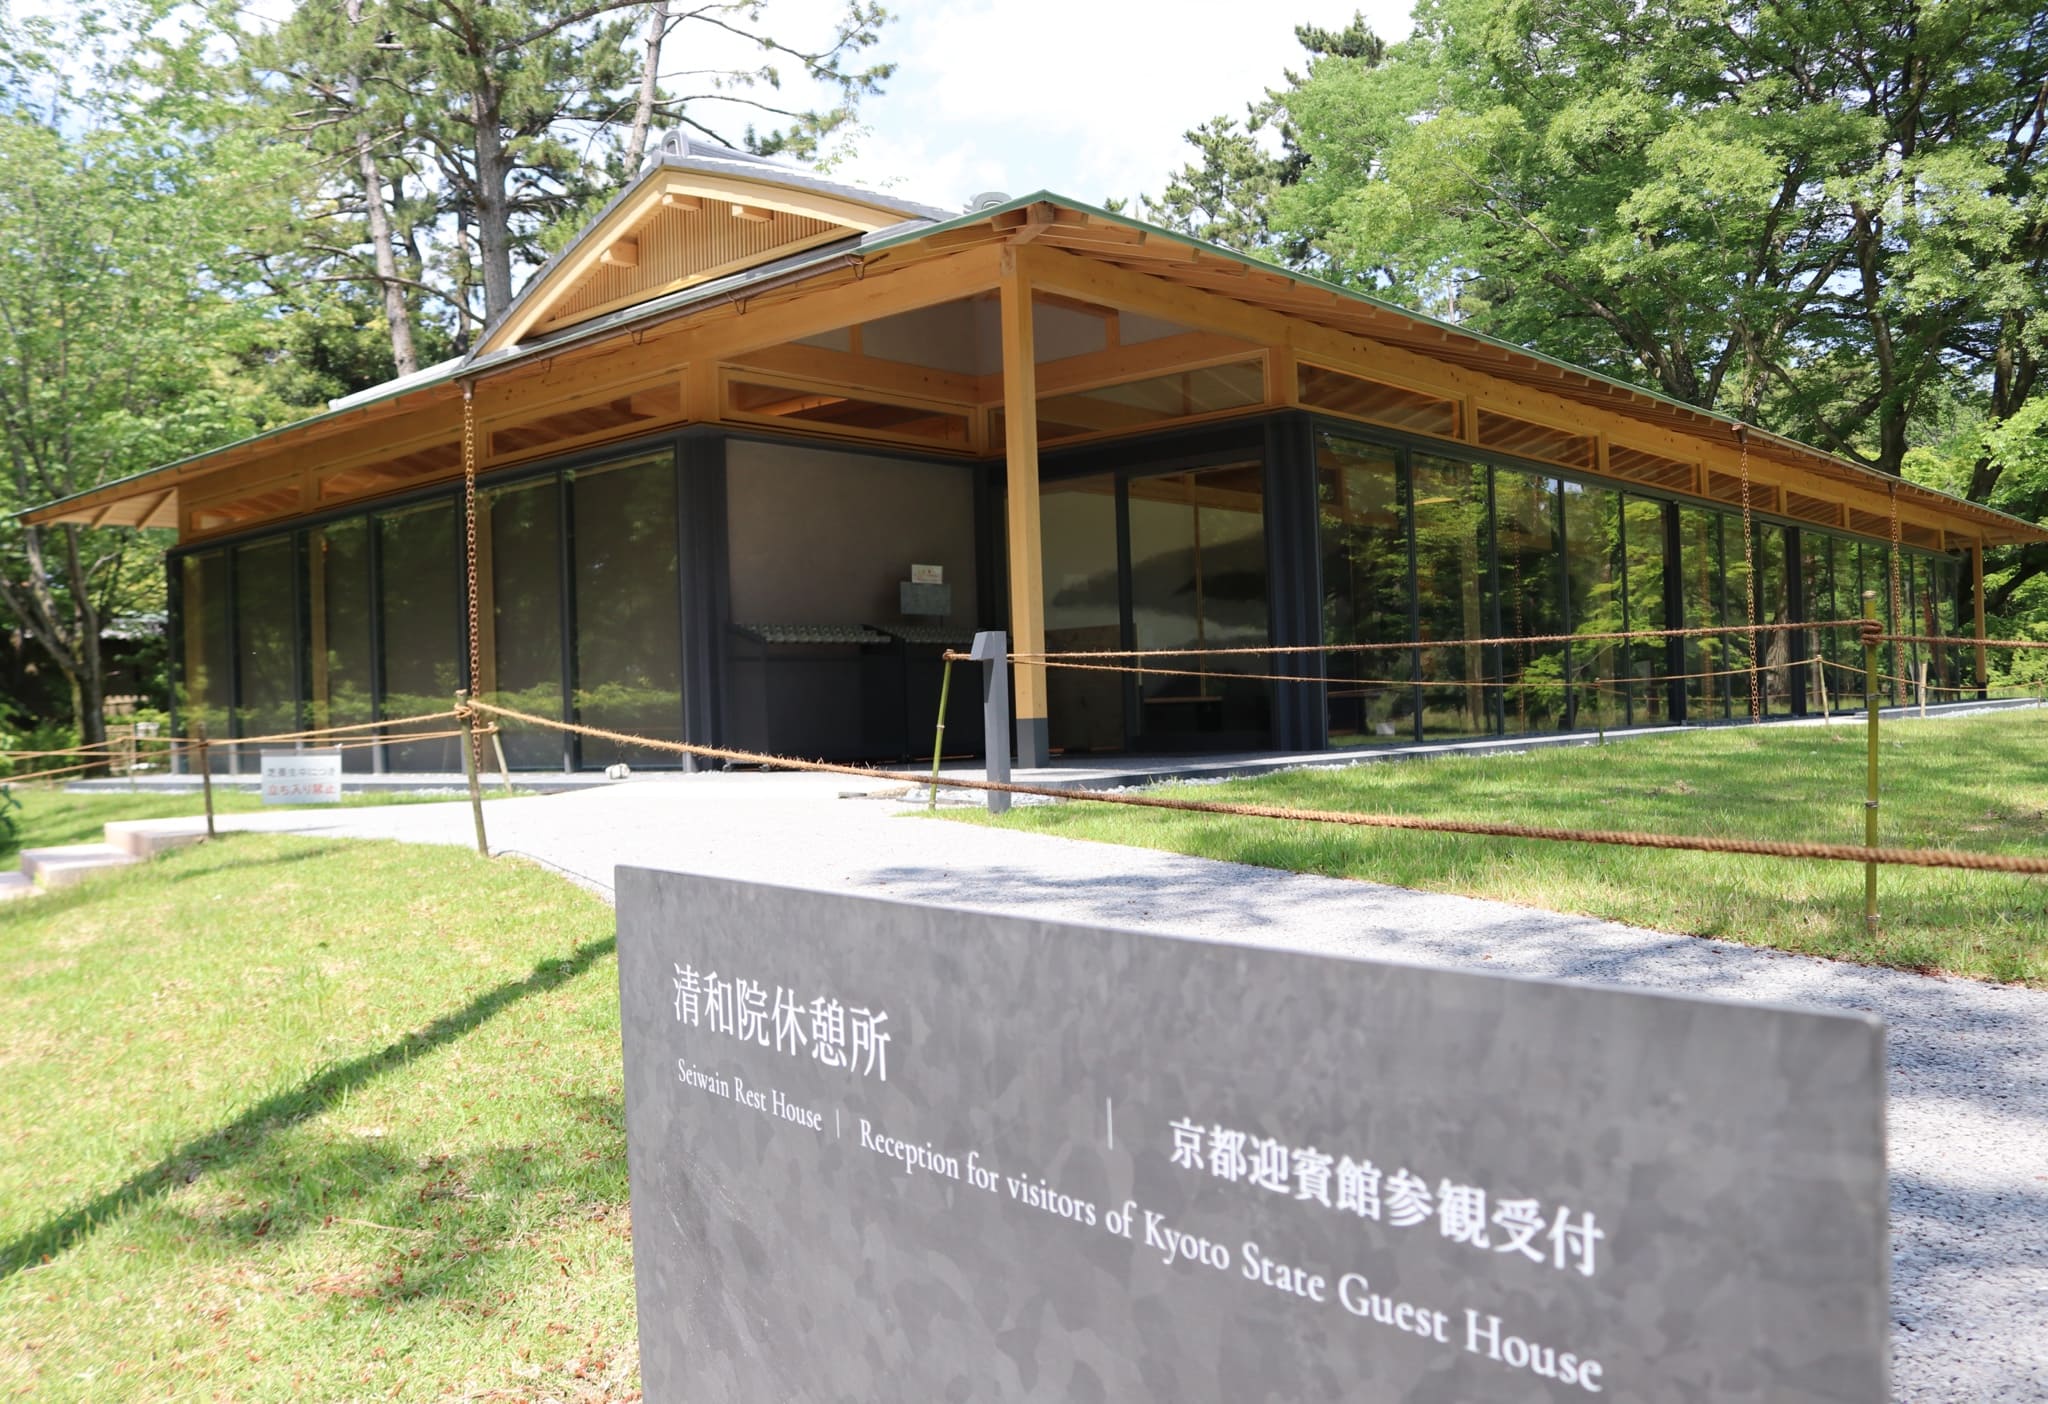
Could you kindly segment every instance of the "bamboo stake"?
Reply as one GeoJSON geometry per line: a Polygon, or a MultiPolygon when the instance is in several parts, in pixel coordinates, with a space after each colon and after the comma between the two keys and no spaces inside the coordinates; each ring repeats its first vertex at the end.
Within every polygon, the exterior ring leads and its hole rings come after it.
{"type": "Polygon", "coordinates": [[[929,790],[927,814],[935,814],[936,809],[937,781],[939,773],[950,688],[950,679],[953,659],[949,655],[943,662],[942,683],[935,733],[932,769],[932,783],[929,790]]]}

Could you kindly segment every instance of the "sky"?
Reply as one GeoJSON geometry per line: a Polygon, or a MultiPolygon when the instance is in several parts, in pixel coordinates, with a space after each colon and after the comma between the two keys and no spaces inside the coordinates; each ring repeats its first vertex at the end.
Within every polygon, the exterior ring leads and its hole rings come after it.
{"type": "MultiPolygon", "coordinates": [[[[884,0],[893,17],[864,61],[894,62],[898,70],[881,95],[865,100],[835,177],[953,209],[990,190],[1017,196],[1044,188],[1089,202],[1160,192],[1168,176],[1190,158],[1184,132],[1219,114],[1237,115],[1306,59],[1292,32],[1300,22],[1341,29],[1356,11],[1389,42],[1407,35],[1412,0],[1283,0],[1271,6],[1239,0],[884,0]]],[[[684,24],[675,31],[664,54],[664,70],[749,68],[762,63],[762,51],[702,24],[684,24]]],[[[798,47],[827,37],[848,0],[765,0],[760,27],[798,47]]],[[[797,107],[832,105],[833,97],[796,79],[777,98],[797,107]]],[[[242,0],[243,15],[261,22],[289,14],[294,0],[242,0]]],[[[0,0],[0,8],[24,15],[57,11],[69,0],[0,0]]],[[[746,119],[714,104],[704,113],[736,138],[746,119]]],[[[341,0],[297,0],[303,4],[337,4],[341,0]]]]}
{"type": "MultiPolygon", "coordinates": [[[[880,185],[950,208],[985,190],[1018,195],[1045,188],[1091,202],[1160,191],[1166,177],[1189,159],[1184,132],[1219,113],[1236,115],[1305,59],[1292,31],[1299,22],[1341,29],[1358,10],[1377,33],[1391,41],[1409,33],[1409,0],[1289,0],[1270,7],[1241,0],[897,0],[877,54],[900,65],[886,92],[863,105],[854,156],[839,171],[855,184],[880,185]]],[[[770,15],[829,14],[838,7],[828,0],[773,0],[770,15]]]]}

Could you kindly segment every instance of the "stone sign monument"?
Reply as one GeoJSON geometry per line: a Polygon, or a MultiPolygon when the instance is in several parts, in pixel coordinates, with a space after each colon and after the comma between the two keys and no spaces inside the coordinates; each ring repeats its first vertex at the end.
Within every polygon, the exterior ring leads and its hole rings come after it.
{"type": "Polygon", "coordinates": [[[1879,1401],[1887,1395],[1887,1241],[1882,1028],[1875,1020],[1181,939],[622,868],[617,887],[628,1141],[643,1377],[649,1401],[1264,1401],[1879,1401]]]}

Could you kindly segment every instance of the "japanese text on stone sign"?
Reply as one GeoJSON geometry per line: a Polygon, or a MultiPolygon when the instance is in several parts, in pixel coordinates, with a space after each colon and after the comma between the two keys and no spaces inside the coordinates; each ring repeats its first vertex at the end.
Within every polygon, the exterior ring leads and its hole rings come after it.
{"type": "Polygon", "coordinates": [[[727,977],[714,970],[701,972],[686,963],[674,963],[674,1011],[678,1023],[798,1057],[808,1056],[825,1065],[882,1081],[887,1081],[888,1012],[852,1005],[821,995],[805,1001],[795,991],[776,984],[773,988],[742,976],[727,977]]]}
{"type": "Polygon", "coordinates": [[[1442,1238],[1476,1249],[1516,1254],[1559,1270],[1571,1268],[1590,1278],[1597,1271],[1597,1244],[1606,1237],[1590,1211],[1578,1214],[1562,1204],[1549,1214],[1539,1199],[1491,1197],[1486,1189],[1442,1179],[1435,1185],[1403,1166],[1388,1177],[1372,1160],[1332,1155],[1314,1148],[1294,1148],[1276,1139],[1184,1119],[1172,1121],[1171,1162],[1176,1167],[1409,1230],[1434,1220],[1442,1238]]]}

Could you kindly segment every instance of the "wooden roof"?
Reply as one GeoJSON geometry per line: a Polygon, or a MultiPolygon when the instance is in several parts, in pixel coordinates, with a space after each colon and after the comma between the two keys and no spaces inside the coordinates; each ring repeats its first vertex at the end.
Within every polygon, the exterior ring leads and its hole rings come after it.
{"type": "MultiPolygon", "coordinates": [[[[1883,539],[1896,512],[1906,544],[1929,548],[2048,540],[2046,529],[1516,346],[1046,192],[955,217],[764,165],[718,159],[653,165],[536,278],[469,358],[339,403],[329,413],[29,512],[27,520],[180,527],[188,536],[228,531],[458,474],[462,384],[475,385],[485,467],[665,425],[726,419],[720,367],[764,362],[823,365],[835,355],[795,345],[820,333],[984,293],[1005,277],[1023,277],[1041,302],[1121,311],[1185,327],[1190,348],[1231,337],[1261,354],[1269,390],[1258,408],[1297,404],[1714,502],[1738,502],[1746,470],[1760,511],[1883,539]]],[[[867,357],[900,404],[974,413],[1000,409],[1001,375],[953,374],[867,357]]],[[[1173,343],[1123,351],[1133,370],[1157,374],[1173,343]]],[[[1064,373],[1041,368],[1040,395],[1116,357],[1098,354],[1064,373]]],[[[960,436],[957,451],[990,454],[1000,449],[984,428],[960,436]]]]}

